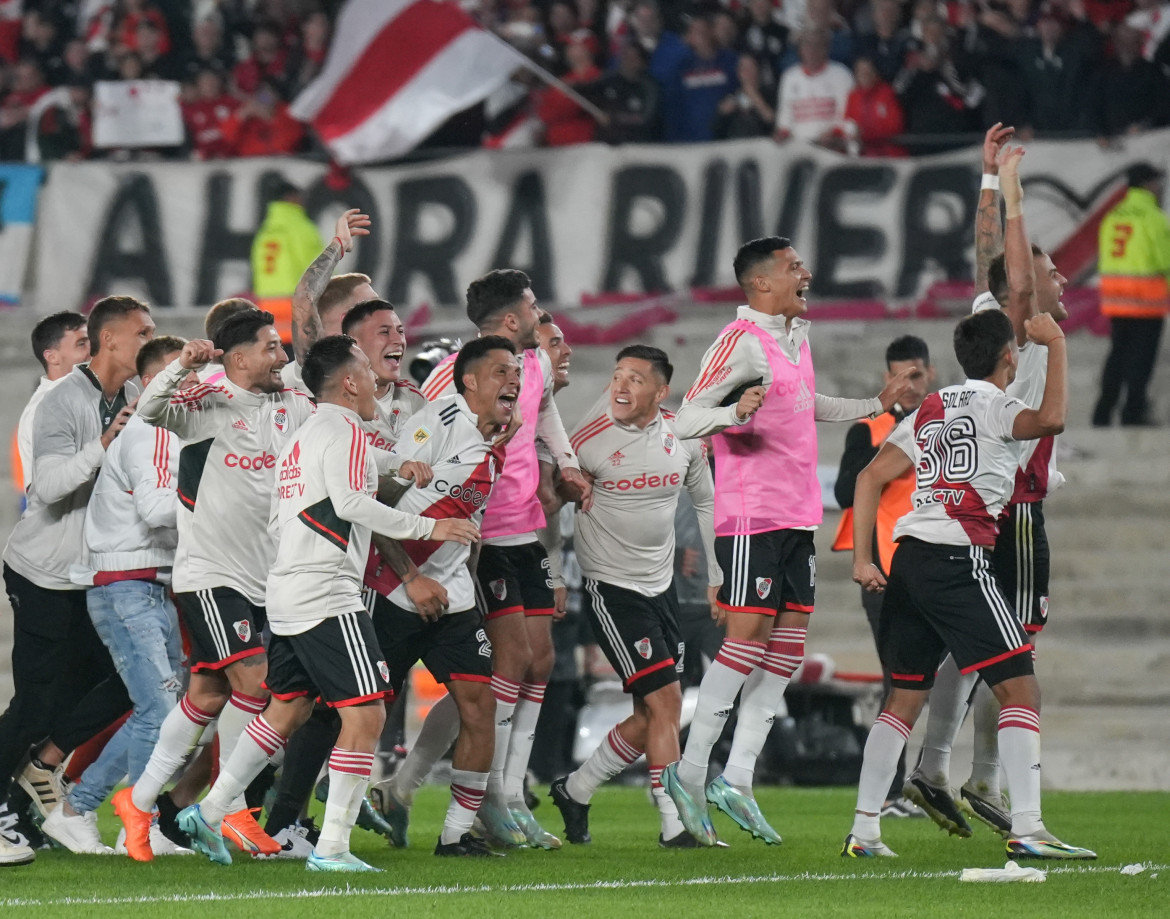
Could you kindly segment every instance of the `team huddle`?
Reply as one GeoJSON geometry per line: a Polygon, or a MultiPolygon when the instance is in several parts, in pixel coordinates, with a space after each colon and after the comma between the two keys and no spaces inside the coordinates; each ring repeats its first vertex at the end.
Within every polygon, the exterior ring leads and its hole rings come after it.
{"type": "MultiPolygon", "coordinates": [[[[1094,852],[1058,841],[1040,819],[1039,689],[1033,671],[1033,643],[1047,616],[1047,560],[1040,500],[1058,484],[1052,438],[1063,429],[1068,396],[1059,273],[1025,235],[1018,167],[1022,152],[997,125],[986,138],[979,218],[982,297],[955,329],[954,349],[967,381],[930,394],[926,346],[907,336],[890,347],[886,387],[873,399],[832,398],[816,392],[805,300],[812,275],[787,238],[758,238],[739,248],[733,270],[747,300],[707,352],[677,414],[665,410],[674,369],[664,350],[639,343],[620,350],[608,388],[577,426],[566,429],[553,395],[566,383],[568,346],[521,270],[494,270],[469,285],[466,310],[479,335],[437,365],[420,389],[400,376],[406,345],[402,322],[365,275],[333,272],[371,221],[350,209],[292,296],[292,361],[269,314],[239,298],[214,305],[198,341],[155,335],[149,307],[130,297],[105,297],[89,313],[49,316],[33,336],[46,376],[20,424],[27,507],[4,552],[4,579],[14,612],[14,699],[0,721],[0,802],[21,788],[47,837],[78,854],[126,854],[138,861],[195,850],[227,866],[231,846],[254,857],[301,858],[311,871],[377,871],[349,850],[355,824],[405,847],[415,793],[436,763],[451,750],[450,803],[435,846],[436,856],[497,857],[511,847],[560,848],[526,805],[524,782],[545,689],[553,667],[552,623],[565,613],[564,589],[553,587],[561,551],[559,506],[575,504],[575,544],[593,636],[633,700],[633,710],[577,769],[550,786],[569,843],[591,843],[589,805],[595,790],[645,755],[663,848],[719,846],[710,806],[768,845],[782,842],[753,795],[755,765],[804,651],[817,585],[814,532],[822,522],[816,421],[859,421],[845,531],[885,672],[888,694],[866,744],[855,817],[842,856],[893,856],[881,840],[880,817],[905,797],[955,834],[971,835],[964,812],[1000,831],[1012,858],[1095,858],[1094,852]],[[684,748],[680,744],[684,647],[673,585],[675,507],[684,488],[695,507],[708,561],[708,600],[726,637],[703,677],[684,748]],[[369,787],[387,709],[420,660],[446,691],[393,775],[369,787]],[[978,767],[955,800],[949,784],[949,749],[973,697],[978,767]],[[905,781],[894,775],[929,693],[931,719],[922,761],[905,781]],[[100,838],[95,811],[108,796],[123,828],[113,849],[100,838]],[[734,708],[737,722],[723,773],[710,777],[711,753],[734,708]],[[313,791],[326,805],[319,831],[301,820],[313,791]],[[254,783],[274,774],[263,828],[254,783]]],[[[23,837],[0,831],[0,864],[30,863],[35,855],[23,837]]]]}

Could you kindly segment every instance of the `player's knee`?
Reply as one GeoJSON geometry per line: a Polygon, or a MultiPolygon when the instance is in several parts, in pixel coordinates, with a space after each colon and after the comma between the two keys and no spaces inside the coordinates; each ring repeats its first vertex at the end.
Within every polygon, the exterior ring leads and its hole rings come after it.
{"type": "MultiPolygon", "coordinates": [[[[987,677],[986,670],[981,672],[1001,706],[1019,706],[1026,707],[1038,712],[1041,706],[1041,696],[1039,683],[1031,672],[1012,677],[998,679],[994,682],[987,677]]],[[[1029,655],[1017,655],[1026,658],[1031,663],[1029,655]]]]}
{"type": "Polygon", "coordinates": [[[643,699],[647,721],[657,724],[670,723],[677,725],[681,716],[682,700],[681,684],[677,680],[669,683],[647,694],[643,699]]]}

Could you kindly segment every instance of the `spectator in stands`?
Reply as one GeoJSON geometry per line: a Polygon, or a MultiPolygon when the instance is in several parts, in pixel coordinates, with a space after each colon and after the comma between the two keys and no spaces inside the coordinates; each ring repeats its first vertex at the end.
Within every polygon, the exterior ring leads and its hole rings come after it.
{"type": "Polygon", "coordinates": [[[770,134],[775,120],[775,111],[768,101],[761,84],[761,70],[757,59],[750,54],[744,53],[739,56],[737,68],[739,87],[738,92],[729,95],[720,103],[714,136],[721,139],[766,136],[770,134]]]}
{"type": "Polygon", "coordinates": [[[984,94],[982,86],[960,70],[955,63],[945,25],[942,20],[935,18],[927,21],[922,29],[921,49],[908,55],[906,65],[894,85],[905,115],[907,134],[940,135],[939,139],[925,139],[916,142],[911,148],[916,153],[936,152],[961,146],[967,142],[963,135],[977,128],[976,113],[984,94]]]}
{"type": "Polygon", "coordinates": [[[271,80],[264,80],[247,100],[222,123],[221,130],[233,156],[264,156],[293,154],[301,148],[304,138],[304,126],[289,114],[287,103],[281,98],[278,87],[271,80]]]}
{"type": "Polygon", "coordinates": [[[79,82],[92,83],[94,79],[94,74],[90,62],[89,52],[84,42],[79,39],[71,39],[64,47],[62,54],[62,66],[55,80],[60,84],[67,85],[73,85],[79,82]]]}
{"type": "Polygon", "coordinates": [[[549,69],[558,75],[563,75],[571,69],[567,49],[578,27],[577,7],[569,0],[555,0],[548,7],[546,32],[550,49],[549,69]]]}
{"type": "Polygon", "coordinates": [[[325,61],[331,35],[331,29],[328,17],[320,10],[309,15],[301,25],[300,40],[289,61],[289,98],[293,98],[318,75],[325,61]]]}
{"type": "Polygon", "coordinates": [[[196,22],[192,31],[193,46],[183,64],[184,79],[195,79],[202,70],[209,68],[221,68],[225,73],[231,71],[235,63],[234,57],[229,46],[225,43],[223,25],[218,15],[212,13],[202,17],[196,22]]]}
{"type": "Polygon", "coordinates": [[[866,57],[858,57],[854,67],[856,85],[849,95],[845,112],[847,136],[850,142],[850,150],[863,156],[905,156],[905,149],[891,142],[891,138],[902,133],[904,126],[902,109],[890,84],[883,80],[874,62],[866,57]]]}
{"type": "Polygon", "coordinates": [[[156,5],[145,0],[121,0],[121,10],[113,37],[114,43],[120,44],[131,51],[139,51],[141,35],[138,28],[143,21],[150,21],[161,34],[159,49],[161,55],[169,54],[171,50],[171,42],[165,17],[156,5]]]}
{"type": "Polygon", "coordinates": [[[63,43],[55,19],[43,11],[34,9],[28,11],[23,19],[20,52],[22,57],[35,59],[50,82],[59,82],[56,78],[62,66],[63,43]]]}
{"type": "Polygon", "coordinates": [[[139,80],[147,77],[141,57],[135,52],[123,50],[116,57],[117,70],[115,78],[121,80],[139,80]]]}
{"type": "Polygon", "coordinates": [[[1124,19],[1126,24],[1143,35],[1142,54],[1147,61],[1155,61],[1159,47],[1170,37],[1170,0],[1135,0],[1136,10],[1124,19]]]}
{"type": "Polygon", "coordinates": [[[714,139],[714,129],[720,102],[738,89],[737,58],[734,52],[721,50],[716,46],[711,18],[707,15],[696,15],[689,22],[686,35],[687,48],[665,86],[664,99],[664,139],[668,142],[702,142],[714,139]]]}
{"type": "Polygon", "coordinates": [[[750,54],[757,59],[760,69],[761,86],[766,92],[777,84],[779,76],[779,62],[787,47],[789,39],[789,30],[777,18],[773,0],[749,0],[747,8],[747,19],[740,36],[739,50],[750,54]]]}
{"type": "Polygon", "coordinates": [[[1066,32],[1053,7],[1042,7],[1036,25],[1035,36],[1021,39],[1018,45],[1018,64],[1027,98],[1027,115],[1020,126],[1025,137],[1029,130],[1048,132],[1083,130],[1089,128],[1090,108],[1084,103],[1090,88],[1091,69],[1099,62],[1101,41],[1097,29],[1084,19],[1072,21],[1066,32]]]}
{"type": "Polygon", "coordinates": [[[143,18],[138,21],[136,32],[136,53],[141,62],[144,75],[147,79],[176,80],[181,78],[181,70],[178,64],[170,54],[163,51],[165,35],[153,19],[143,18]]]}
{"type": "Polygon", "coordinates": [[[631,35],[643,48],[649,56],[649,73],[666,92],[668,83],[676,73],[682,57],[687,54],[687,46],[677,33],[664,29],[661,12],[657,0],[637,0],[630,13],[629,24],[631,35]]]}
{"type": "Polygon", "coordinates": [[[36,119],[37,129],[37,155],[42,163],[56,160],[77,161],[87,158],[92,152],[91,90],[88,82],[71,77],[69,83],[54,89],[39,100],[31,109],[30,118],[36,119]]]}
{"type": "Polygon", "coordinates": [[[226,91],[224,74],[216,68],[208,67],[199,73],[194,85],[194,96],[183,104],[184,121],[195,157],[200,160],[221,158],[231,156],[233,148],[224,135],[224,125],[239,106],[238,100],[226,91]]]}
{"type": "Polygon", "coordinates": [[[735,18],[728,10],[720,8],[715,10],[711,15],[712,29],[716,47],[721,50],[736,52],[739,46],[739,27],[735,18]]]}
{"type": "Polygon", "coordinates": [[[1096,121],[1098,133],[1105,137],[1139,133],[1150,128],[1165,125],[1170,121],[1170,86],[1166,77],[1159,68],[1141,56],[1143,35],[1128,25],[1120,25],[1113,32],[1114,57],[1106,60],[1100,77],[1096,103],[1096,121]]]}
{"type": "Polygon", "coordinates": [[[252,38],[252,52],[250,57],[236,65],[233,74],[236,86],[240,93],[246,96],[259,91],[261,82],[267,80],[282,92],[287,78],[287,54],[282,44],[281,31],[274,23],[261,23],[256,26],[252,38]]]}
{"type": "MultiPolygon", "coordinates": [[[[553,87],[545,87],[537,107],[537,115],[544,126],[544,144],[551,147],[564,146],[590,142],[595,138],[597,127],[594,117],[565,93],[553,87]]],[[[584,88],[600,79],[602,75],[593,58],[594,37],[588,30],[579,30],[570,37],[564,48],[566,62],[569,68],[563,79],[569,85],[584,88]]]]}
{"type": "Polygon", "coordinates": [[[642,46],[635,41],[627,41],[619,51],[617,69],[601,79],[595,93],[600,106],[607,116],[607,124],[602,127],[599,139],[611,144],[644,143],[661,139],[659,85],[648,75],[648,57],[642,46]]]}
{"type": "Polygon", "coordinates": [[[0,101],[0,160],[24,161],[25,155],[27,121],[30,109],[48,90],[40,63],[34,58],[23,58],[12,70],[10,91],[0,101]]]}
{"type": "MultiPolygon", "coordinates": [[[[838,13],[833,0],[808,0],[805,9],[803,31],[814,29],[824,31],[829,37],[828,59],[843,64],[847,68],[852,65],[854,54],[854,46],[853,37],[846,21],[838,13]]],[[[790,46],[781,59],[781,72],[798,62],[799,53],[796,47],[790,46]]]]}
{"type": "Polygon", "coordinates": [[[873,32],[858,37],[857,46],[858,54],[870,60],[883,81],[891,83],[902,69],[907,49],[908,33],[900,27],[901,10],[897,0],[872,0],[871,7],[873,22],[873,32]]]}
{"type": "Polygon", "coordinates": [[[848,96],[853,86],[853,78],[847,67],[829,59],[830,35],[822,29],[808,29],[801,33],[797,42],[801,62],[784,70],[780,83],[774,137],[780,143],[792,138],[838,147],[843,146],[845,108],[848,96]]]}

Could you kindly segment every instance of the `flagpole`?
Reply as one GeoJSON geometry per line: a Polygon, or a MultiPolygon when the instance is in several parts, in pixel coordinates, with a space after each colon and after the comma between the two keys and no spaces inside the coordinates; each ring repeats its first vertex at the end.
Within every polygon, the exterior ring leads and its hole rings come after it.
{"type": "Polygon", "coordinates": [[[496,41],[510,49],[520,59],[520,65],[527,69],[548,85],[563,93],[603,125],[608,124],[609,118],[603,111],[568,84],[538,64],[492,31],[485,28],[484,32],[489,35],[496,41]]]}

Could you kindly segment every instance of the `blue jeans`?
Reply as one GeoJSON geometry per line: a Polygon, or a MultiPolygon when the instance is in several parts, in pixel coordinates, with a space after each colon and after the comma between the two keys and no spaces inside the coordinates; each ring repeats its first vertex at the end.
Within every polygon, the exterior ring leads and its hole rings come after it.
{"type": "Polygon", "coordinates": [[[111,739],[96,761],[87,768],[76,787],[69,794],[69,803],[77,812],[86,813],[95,810],[126,774],[132,784],[141,775],[157,741],[162,722],[176,704],[182,691],[181,662],[181,642],[176,611],[165,586],[148,581],[122,581],[90,589],[87,594],[88,611],[96,632],[108,648],[133,704],[133,713],[111,739]]]}

